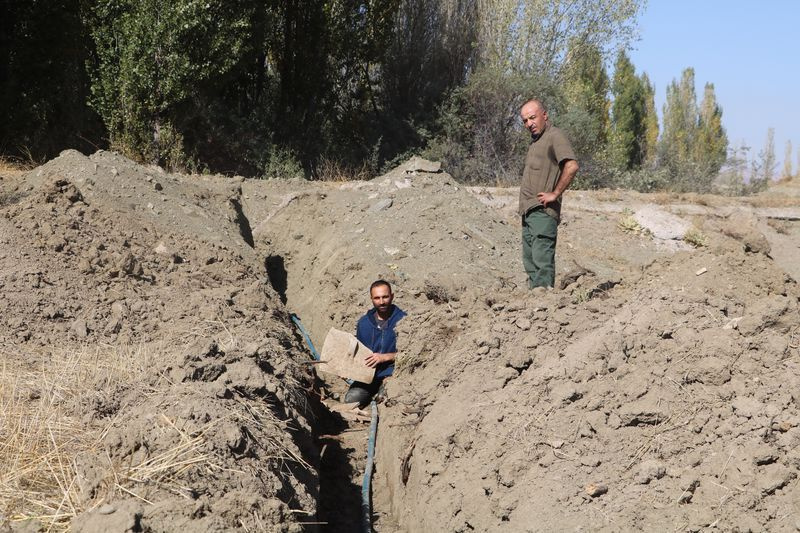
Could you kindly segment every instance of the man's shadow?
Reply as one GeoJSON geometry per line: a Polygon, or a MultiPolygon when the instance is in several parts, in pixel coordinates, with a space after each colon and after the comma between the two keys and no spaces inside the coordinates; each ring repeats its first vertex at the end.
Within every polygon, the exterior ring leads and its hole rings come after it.
{"type": "Polygon", "coordinates": [[[278,293],[282,303],[285,304],[287,303],[286,291],[288,286],[288,275],[283,256],[277,255],[268,255],[264,261],[264,265],[268,280],[273,289],[278,293]]]}

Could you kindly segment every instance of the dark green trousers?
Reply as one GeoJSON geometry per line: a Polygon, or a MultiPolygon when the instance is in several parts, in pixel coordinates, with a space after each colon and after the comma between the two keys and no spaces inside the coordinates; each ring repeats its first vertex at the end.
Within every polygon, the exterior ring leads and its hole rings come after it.
{"type": "Polygon", "coordinates": [[[523,265],[528,276],[528,285],[529,289],[537,287],[553,287],[555,279],[555,256],[557,237],[557,221],[542,209],[535,209],[528,212],[522,221],[522,257],[523,265]]]}

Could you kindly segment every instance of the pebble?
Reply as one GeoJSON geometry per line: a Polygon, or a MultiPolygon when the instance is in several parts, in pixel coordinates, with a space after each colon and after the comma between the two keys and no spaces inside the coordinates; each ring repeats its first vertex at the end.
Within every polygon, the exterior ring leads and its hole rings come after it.
{"type": "Polygon", "coordinates": [[[73,322],[70,329],[74,333],[76,337],[81,338],[86,338],[88,335],[88,328],[84,319],[78,319],[73,322]]]}
{"type": "Polygon", "coordinates": [[[581,457],[580,461],[583,466],[592,467],[596,467],[600,465],[601,461],[599,457],[594,455],[587,456],[581,457]]]}
{"type": "Polygon", "coordinates": [[[525,318],[519,318],[516,322],[516,326],[520,329],[524,331],[530,330],[531,326],[531,322],[529,319],[525,318]]]}
{"type": "Polygon", "coordinates": [[[385,210],[389,208],[393,205],[393,201],[390,197],[379,201],[371,206],[370,211],[373,212],[379,212],[385,210]]]}
{"type": "Polygon", "coordinates": [[[666,473],[665,465],[659,461],[655,460],[646,460],[640,464],[638,473],[635,477],[635,481],[640,484],[648,484],[653,480],[662,478],[666,473]]]}
{"type": "Polygon", "coordinates": [[[608,487],[601,483],[591,483],[585,486],[585,492],[593,498],[595,498],[607,493],[608,491],[608,487]]]}

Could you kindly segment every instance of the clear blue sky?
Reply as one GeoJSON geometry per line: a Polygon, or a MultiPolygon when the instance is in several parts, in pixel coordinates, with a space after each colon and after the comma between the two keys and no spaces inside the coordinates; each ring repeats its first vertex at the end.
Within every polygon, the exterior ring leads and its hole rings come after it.
{"type": "Polygon", "coordinates": [[[656,88],[656,105],[661,115],[667,85],[687,67],[694,67],[698,105],[706,82],[714,83],[717,98],[723,110],[723,125],[726,129],[730,145],[737,145],[744,141],[751,149],[751,158],[765,146],[768,127],[775,127],[776,175],[781,173],[786,140],[791,140],[793,145],[792,168],[797,173],[797,151],[800,144],[800,0],[764,0],[760,2],[736,0],[650,0],[640,20],[640,40],[634,43],[631,58],[638,72],[646,71],[656,88]]]}

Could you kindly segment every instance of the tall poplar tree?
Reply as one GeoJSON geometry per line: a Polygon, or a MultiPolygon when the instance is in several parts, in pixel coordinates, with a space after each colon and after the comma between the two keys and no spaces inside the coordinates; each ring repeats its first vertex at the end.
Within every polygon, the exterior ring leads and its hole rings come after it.
{"type": "Polygon", "coordinates": [[[577,151],[583,155],[593,154],[603,149],[607,140],[606,136],[608,127],[609,103],[608,99],[609,81],[604,65],[601,51],[596,45],[576,42],[571,44],[564,69],[564,81],[562,85],[565,99],[565,109],[560,124],[568,130],[577,151]]]}
{"type": "Polygon", "coordinates": [[[645,162],[650,165],[654,164],[656,159],[657,147],[659,132],[659,126],[655,103],[655,89],[647,74],[643,73],[640,78],[645,90],[645,102],[646,106],[645,121],[646,125],[644,146],[645,162]]]}
{"type": "Polygon", "coordinates": [[[689,67],[683,71],[680,81],[674,80],[668,85],[666,92],[666,101],[663,112],[663,131],[659,148],[660,157],[662,164],[666,165],[674,175],[685,172],[691,161],[692,150],[697,134],[697,106],[696,99],[694,69],[689,67]]]}
{"type": "Polygon", "coordinates": [[[635,69],[625,51],[620,51],[617,57],[612,86],[613,103],[611,110],[611,119],[610,152],[613,164],[619,169],[628,170],[639,168],[644,160],[647,129],[647,92],[642,80],[636,76],[635,69]]]}
{"type": "Polygon", "coordinates": [[[697,133],[693,146],[693,159],[700,169],[708,176],[716,175],[724,163],[727,155],[728,139],[722,124],[722,111],[716,100],[713,83],[705,83],[704,94],[700,107],[698,120],[697,133]]]}
{"type": "Polygon", "coordinates": [[[791,140],[787,140],[785,147],[784,161],[784,165],[783,170],[782,179],[791,179],[793,175],[792,166],[792,162],[791,160],[793,153],[791,140]]]}
{"type": "Polygon", "coordinates": [[[776,161],[774,135],[775,131],[773,127],[769,127],[767,133],[767,138],[763,152],[759,155],[762,163],[761,167],[762,177],[768,184],[773,179],[776,165],[776,161]]]}
{"type": "Polygon", "coordinates": [[[751,192],[759,192],[765,190],[774,176],[776,161],[774,139],[774,128],[770,127],[767,131],[767,138],[764,147],[759,153],[757,158],[753,160],[751,167],[750,186],[751,192]]]}

